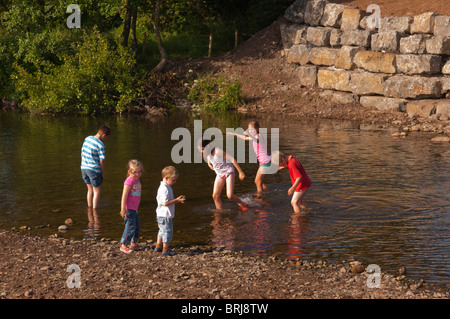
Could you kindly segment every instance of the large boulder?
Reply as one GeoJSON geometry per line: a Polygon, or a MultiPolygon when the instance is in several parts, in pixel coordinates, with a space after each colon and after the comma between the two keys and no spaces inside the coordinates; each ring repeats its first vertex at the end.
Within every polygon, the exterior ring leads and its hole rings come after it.
{"type": "Polygon", "coordinates": [[[436,113],[436,104],[438,100],[430,99],[432,100],[426,99],[423,100],[411,101],[407,103],[406,107],[406,111],[408,115],[408,116],[412,117],[415,116],[424,117],[428,117],[436,113]]]}
{"type": "Polygon", "coordinates": [[[356,30],[359,29],[360,23],[361,20],[364,15],[364,14],[361,10],[352,8],[345,8],[342,13],[341,25],[340,27],[342,31],[356,30]]]}
{"type": "Polygon", "coordinates": [[[336,55],[336,59],[334,65],[337,68],[345,69],[348,70],[355,69],[356,65],[354,61],[354,58],[356,54],[362,48],[350,46],[342,46],[339,50],[336,55]]]}
{"type": "Polygon", "coordinates": [[[371,72],[384,73],[396,73],[396,66],[395,62],[396,54],[392,53],[387,53],[371,51],[358,51],[355,56],[355,62],[359,68],[361,68],[371,72]]]}
{"type": "Polygon", "coordinates": [[[449,37],[450,35],[450,17],[448,16],[437,16],[435,17],[434,30],[434,35],[439,36],[445,36],[449,37]]]}
{"type": "Polygon", "coordinates": [[[295,23],[302,24],[304,23],[304,16],[307,3],[310,0],[296,0],[292,5],[287,8],[285,12],[284,17],[288,20],[295,23]]]}
{"type": "Polygon", "coordinates": [[[340,44],[343,45],[354,46],[358,46],[362,47],[369,48],[371,43],[371,36],[373,32],[374,31],[366,30],[346,30],[342,32],[340,39],[340,44]]]}
{"type": "Polygon", "coordinates": [[[414,17],[413,20],[411,27],[411,33],[414,34],[419,33],[423,34],[428,33],[433,33],[434,29],[436,13],[432,12],[428,12],[421,14],[414,17]]]}
{"type": "Polygon", "coordinates": [[[393,52],[397,52],[399,48],[399,45],[401,37],[401,33],[397,31],[382,31],[384,32],[379,32],[372,35],[371,40],[371,49],[374,51],[393,52]]]}
{"type": "Polygon", "coordinates": [[[353,93],[360,95],[372,95],[374,94],[383,95],[384,89],[384,82],[390,75],[378,73],[374,73],[362,71],[357,71],[352,73],[349,85],[353,93]]]}
{"type": "Polygon", "coordinates": [[[308,42],[316,46],[321,46],[325,47],[330,45],[330,35],[333,28],[327,27],[308,27],[307,29],[306,38],[308,42]]]}
{"type": "Polygon", "coordinates": [[[414,75],[413,74],[421,75],[426,74],[433,74],[441,72],[441,61],[442,57],[438,55],[421,55],[411,54],[403,55],[401,54],[396,57],[397,70],[402,73],[414,75]]]}
{"type": "Polygon", "coordinates": [[[401,37],[400,42],[399,51],[404,54],[421,54],[425,53],[426,49],[426,41],[431,38],[431,35],[419,34],[416,34],[405,37],[401,37]]]}
{"type": "Polygon", "coordinates": [[[410,31],[410,27],[413,20],[412,17],[409,17],[405,16],[403,17],[384,17],[380,19],[380,25],[379,32],[396,31],[402,33],[409,33],[410,31]]]}
{"type": "Polygon", "coordinates": [[[426,43],[426,48],[428,53],[433,54],[443,54],[450,55],[450,36],[445,36],[437,35],[439,36],[434,36],[427,40],[426,43]]]}
{"type": "Polygon", "coordinates": [[[297,44],[307,44],[306,36],[307,30],[308,27],[304,25],[292,24],[281,24],[280,27],[280,32],[284,50],[285,49],[289,49],[292,45],[297,44]]]}
{"type": "Polygon", "coordinates": [[[319,88],[324,89],[330,89],[340,91],[351,91],[349,86],[350,76],[350,72],[343,70],[331,68],[320,68],[317,74],[317,80],[319,88]]]}
{"type": "Polygon", "coordinates": [[[317,67],[312,65],[306,65],[302,66],[299,66],[299,70],[298,74],[299,78],[299,82],[301,86],[309,87],[313,87],[317,85],[317,67]]]}
{"type": "Polygon", "coordinates": [[[391,77],[384,82],[384,95],[388,97],[401,98],[419,99],[428,98],[439,98],[442,93],[442,85],[441,80],[437,77],[408,76],[406,75],[396,75],[391,77]]]}
{"type": "Polygon", "coordinates": [[[328,3],[325,7],[321,21],[320,20],[321,25],[330,27],[339,28],[341,24],[342,16],[343,10],[344,12],[345,7],[344,5],[332,3],[328,3]]]}
{"type": "Polygon", "coordinates": [[[307,64],[310,60],[311,48],[309,45],[301,44],[297,44],[299,45],[293,45],[290,49],[286,50],[287,60],[288,63],[298,63],[302,65],[303,65],[307,64]]]}
{"type": "Polygon", "coordinates": [[[339,51],[339,49],[333,48],[319,47],[315,47],[311,49],[310,60],[310,62],[316,65],[329,66],[333,66],[337,58],[337,55],[339,51]]]}
{"type": "Polygon", "coordinates": [[[304,18],[304,22],[312,26],[317,26],[320,24],[324,11],[326,4],[327,4],[327,0],[311,0],[307,2],[305,10],[304,18]]]}
{"type": "Polygon", "coordinates": [[[442,73],[446,75],[450,75],[450,59],[446,61],[446,64],[445,62],[442,69],[442,73]]]}
{"type": "Polygon", "coordinates": [[[362,106],[369,108],[374,108],[383,111],[402,111],[402,112],[406,111],[406,105],[408,101],[405,99],[389,98],[382,96],[361,96],[359,101],[362,106]]]}

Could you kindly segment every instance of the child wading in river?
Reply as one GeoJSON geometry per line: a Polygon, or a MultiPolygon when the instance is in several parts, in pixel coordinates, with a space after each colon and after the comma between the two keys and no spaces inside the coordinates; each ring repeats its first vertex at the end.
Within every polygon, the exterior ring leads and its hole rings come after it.
{"type": "Polygon", "coordinates": [[[260,135],[259,130],[260,127],[258,121],[253,121],[248,124],[248,128],[244,135],[239,134],[232,132],[227,132],[227,135],[234,135],[241,139],[253,142],[253,148],[256,154],[259,165],[254,182],[256,186],[257,190],[257,195],[260,195],[266,188],[264,182],[266,174],[266,168],[270,167],[271,163],[271,156],[268,154],[267,149],[266,142],[262,135],[260,135]]]}
{"type": "Polygon", "coordinates": [[[240,180],[244,180],[245,175],[239,165],[233,157],[227,154],[222,150],[216,147],[212,148],[208,147],[212,140],[202,140],[201,149],[202,155],[205,151],[207,155],[207,163],[211,170],[214,170],[216,174],[212,196],[217,210],[218,209],[223,209],[223,205],[221,199],[221,192],[226,184],[226,189],[227,197],[235,202],[243,208],[248,207],[248,204],[242,201],[239,197],[234,194],[235,174],[234,167],[238,171],[240,180]]]}
{"type": "Polygon", "coordinates": [[[125,223],[125,228],[122,237],[120,251],[126,253],[130,253],[134,250],[140,249],[138,241],[140,230],[140,224],[138,212],[138,208],[140,203],[142,186],[141,187],[140,177],[143,172],[143,164],[137,160],[131,160],[128,162],[127,169],[128,174],[124,184],[121,202],[121,209],[120,214],[125,223]]]}
{"type": "Polygon", "coordinates": [[[288,195],[291,196],[292,194],[291,204],[294,210],[294,212],[299,213],[303,207],[305,210],[307,207],[303,200],[304,197],[307,191],[312,184],[311,180],[306,173],[302,165],[298,159],[292,155],[286,155],[279,151],[279,170],[283,169],[286,167],[288,168],[292,184],[292,186],[288,191],[288,195]]]}
{"type": "Polygon", "coordinates": [[[96,135],[86,137],[83,143],[81,151],[81,167],[82,177],[87,187],[87,204],[89,208],[98,209],[101,190],[101,185],[103,181],[104,177],[105,147],[104,142],[111,133],[111,128],[103,123],[98,129],[96,135]]]}

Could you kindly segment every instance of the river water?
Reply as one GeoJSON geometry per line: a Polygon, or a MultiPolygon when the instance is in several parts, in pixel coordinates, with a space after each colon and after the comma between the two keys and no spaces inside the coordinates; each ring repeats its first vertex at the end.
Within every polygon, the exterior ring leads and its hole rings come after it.
{"type": "Polygon", "coordinates": [[[450,144],[430,143],[430,136],[412,134],[406,138],[393,138],[387,130],[359,130],[347,122],[272,118],[265,116],[256,119],[268,130],[271,142],[273,129],[278,128],[280,149],[299,158],[314,183],[305,197],[308,208],[304,213],[294,215],[287,192],[290,185],[289,172],[283,171],[267,176],[268,191],[260,199],[254,198],[257,163],[240,163],[247,176],[245,180],[236,182],[235,193],[251,204],[252,208],[243,212],[223,195],[224,211],[216,211],[211,196],[215,175],[205,163],[172,163],[171,150],[181,140],[171,138],[172,130],[184,126],[194,135],[194,120],[201,119],[203,129],[216,127],[225,132],[227,128],[246,128],[251,119],[241,115],[217,116],[176,116],[154,123],[146,119],[134,117],[103,118],[34,116],[15,112],[1,112],[0,117],[0,225],[5,228],[28,226],[27,232],[48,235],[58,233],[57,228],[69,217],[75,222],[66,233],[60,233],[63,237],[88,240],[105,237],[120,240],[124,225],[119,215],[121,194],[128,160],[136,157],[143,162],[145,172],[141,179],[143,189],[140,208],[141,238],[156,240],[157,226],[155,219],[156,195],[161,178],[160,172],[164,166],[175,165],[181,174],[174,188],[175,196],[186,194],[187,202],[176,206],[173,244],[190,246],[207,244],[257,255],[277,255],[288,258],[321,259],[336,262],[352,257],[366,264],[378,264],[382,271],[395,272],[402,266],[407,266],[409,277],[445,286],[449,284],[450,226],[450,144]],[[94,213],[88,211],[86,205],[86,187],[81,178],[80,167],[80,150],[84,137],[95,134],[97,127],[103,123],[110,124],[113,133],[106,141],[106,171],[102,191],[100,208],[94,213]]]}

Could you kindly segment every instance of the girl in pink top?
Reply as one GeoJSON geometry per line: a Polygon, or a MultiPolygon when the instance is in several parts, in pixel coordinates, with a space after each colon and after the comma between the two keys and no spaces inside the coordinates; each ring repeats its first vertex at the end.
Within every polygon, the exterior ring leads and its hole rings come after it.
{"type": "Polygon", "coordinates": [[[123,191],[121,201],[121,209],[120,214],[125,223],[125,228],[122,237],[120,251],[126,253],[130,253],[134,250],[137,250],[141,247],[138,245],[138,241],[140,230],[140,224],[138,212],[138,208],[140,203],[142,186],[141,187],[140,177],[143,172],[143,166],[141,162],[137,160],[130,160],[127,165],[128,173],[127,177],[124,183],[123,191]]]}
{"type": "Polygon", "coordinates": [[[259,167],[254,181],[257,189],[257,195],[260,195],[267,188],[264,182],[265,176],[265,169],[271,165],[271,157],[268,153],[266,145],[266,141],[264,140],[263,136],[259,134],[259,129],[260,127],[258,121],[254,121],[248,124],[248,130],[243,135],[237,134],[233,132],[227,132],[227,135],[234,135],[242,139],[253,142],[253,148],[256,154],[259,163],[259,167]]]}

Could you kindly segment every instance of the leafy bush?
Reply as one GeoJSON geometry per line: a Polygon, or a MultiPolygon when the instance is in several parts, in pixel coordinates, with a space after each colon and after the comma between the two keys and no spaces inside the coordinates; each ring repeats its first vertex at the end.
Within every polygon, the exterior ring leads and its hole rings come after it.
{"type": "Polygon", "coordinates": [[[189,90],[188,99],[189,100],[207,111],[216,111],[223,112],[235,109],[244,104],[244,97],[241,88],[241,84],[236,80],[228,80],[221,76],[206,75],[197,79],[189,90]]]}
{"type": "Polygon", "coordinates": [[[85,33],[81,41],[73,45],[72,50],[62,51],[57,51],[53,61],[63,61],[57,64],[37,57],[32,61],[34,68],[26,68],[16,63],[13,78],[23,106],[34,112],[94,114],[117,112],[123,111],[128,103],[130,103],[137,94],[135,66],[135,59],[130,50],[115,43],[109,43],[104,35],[94,29],[91,33],[85,33]]]}
{"type": "Polygon", "coordinates": [[[14,55],[14,45],[13,41],[8,37],[4,37],[0,35],[0,99],[3,97],[14,98],[14,88],[11,81],[10,77],[13,71],[14,55]]]}

